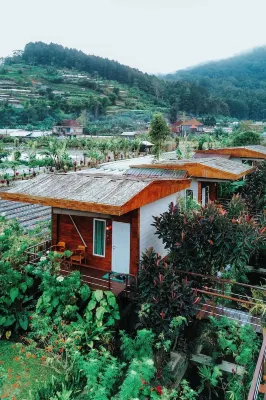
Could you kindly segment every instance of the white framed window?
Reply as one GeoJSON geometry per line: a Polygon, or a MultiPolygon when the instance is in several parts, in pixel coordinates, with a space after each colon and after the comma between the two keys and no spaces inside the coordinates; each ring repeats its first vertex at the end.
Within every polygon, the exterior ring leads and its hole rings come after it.
{"type": "Polygon", "coordinates": [[[106,220],[94,218],[93,223],[93,254],[94,256],[105,257],[106,243],[106,220]]]}

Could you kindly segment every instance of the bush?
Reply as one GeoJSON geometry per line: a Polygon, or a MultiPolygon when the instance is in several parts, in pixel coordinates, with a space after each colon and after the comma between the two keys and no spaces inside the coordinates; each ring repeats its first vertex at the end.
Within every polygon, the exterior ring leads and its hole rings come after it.
{"type": "Polygon", "coordinates": [[[163,335],[164,340],[169,341],[168,346],[170,348],[174,339],[177,335],[178,328],[188,319],[195,315],[196,310],[194,305],[196,297],[191,287],[191,283],[181,279],[175,272],[173,265],[165,262],[151,248],[143,255],[138,279],[139,283],[137,300],[139,309],[139,316],[141,325],[152,330],[158,336],[163,335]],[[178,320],[177,317],[186,317],[178,320]]]}
{"type": "Polygon", "coordinates": [[[232,146],[240,146],[255,145],[259,145],[261,140],[260,134],[255,132],[249,131],[245,131],[247,132],[240,132],[234,135],[234,136],[231,143],[232,146]]]}
{"type": "Polygon", "coordinates": [[[239,203],[237,197],[228,204],[228,212],[223,209],[218,205],[211,203],[197,211],[193,213],[189,212],[182,212],[178,205],[171,204],[168,211],[155,218],[154,225],[156,229],[156,233],[162,240],[169,252],[168,258],[173,264],[175,268],[199,273],[207,275],[216,275],[218,271],[222,271],[226,265],[230,264],[235,278],[242,280],[245,275],[245,268],[248,264],[249,260],[258,250],[260,245],[265,239],[265,233],[255,221],[243,212],[243,205],[239,203]]]}
{"type": "Polygon", "coordinates": [[[16,222],[7,222],[2,218],[0,218],[1,229],[0,238],[0,296],[1,300],[0,305],[0,337],[5,331],[8,338],[13,330],[16,332],[20,330],[27,330],[29,322],[29,317],[33,309],[33,304],[30,292],[34,282],[33,278],[26,272],[25,267],[26,258],[25,251],[32,242],[31,238],[24,235],[16,222]]]}

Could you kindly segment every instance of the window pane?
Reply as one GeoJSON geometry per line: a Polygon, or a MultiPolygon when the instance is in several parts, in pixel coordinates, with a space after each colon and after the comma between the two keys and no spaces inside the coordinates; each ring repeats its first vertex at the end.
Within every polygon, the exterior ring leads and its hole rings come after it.
{"type": "Polygon", "coordinates": [[[93,253],[96,255],[104,256],[105,252],[105,221],[95,220],[94,221],[94,249],[93,253]]]}

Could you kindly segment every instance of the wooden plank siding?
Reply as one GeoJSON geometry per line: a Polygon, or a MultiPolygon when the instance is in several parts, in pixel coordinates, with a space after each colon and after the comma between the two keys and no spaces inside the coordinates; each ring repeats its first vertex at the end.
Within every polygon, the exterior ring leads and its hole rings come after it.
{"type": "Polygon", "coordinates": [[[198,203],[201,204],[202,204],[202,183],[200,182],[198,182],[198,203]]]}
{"type": "MultiPolygon", "coordinates": [[[[106,238],[106,244],[105,257],[95,256],[93,254],[93,217],[88,217],[72,215],[72,217],[75,223],[87,246],[86,251],[86,263],[88,266],[101,269],[105,271],[111,271],[112,267],[112,230],[108,231],[106,238]]],[[[52,214],[52,243],[55,244],[62,241],[66,243],[66,249],[73,250],[78,246],[83,244],[81,239],[69,216],[64,214],[52,214]]],[[[130,250],[130,273],[135,274],[137,273],[139,261],[139,208],[122,216],[116,216],[111,219],[109,218],[104,218],[104,215],[100,218],[106,220],[107,225],[111,225],[112,221],[131,223],[130,250]]]]}

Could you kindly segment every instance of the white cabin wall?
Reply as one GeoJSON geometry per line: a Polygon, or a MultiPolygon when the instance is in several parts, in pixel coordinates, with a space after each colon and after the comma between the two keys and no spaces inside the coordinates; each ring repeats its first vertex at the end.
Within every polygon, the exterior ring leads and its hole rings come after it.
{"type": "Polygon", "coordinates": [[[186,197],[186,190],[193,190],[193,200],[197,202],[198,202],[198,181],[195,179],[193,177],[189,188],[183,190],[177,193],[177,198],[180,197],[186,197]]]}
{"type": "Polygon", "coordinates": [[[230,160],[234,161],[238,163],[242,163],[242,158],[236,157],[230,157],[230,160]]]}
{"type": "Polygon", "coordinates": [[[172,202],[176,205],[177,197],[181,195],[181,191],[176,193],[171,195],[151,203],[144,206],[140,208],[140,259],[142,254],[142,253],[146,251],[149,247],[153,247],[155,251],[161,255],[162,257],[166,256],[167,252],[164,248],[163,242],[155,234],[156,228],[150,225],[154,222],[153,216],[158,216],[164,212],[166,212],[170,203],[172,202]]]}

